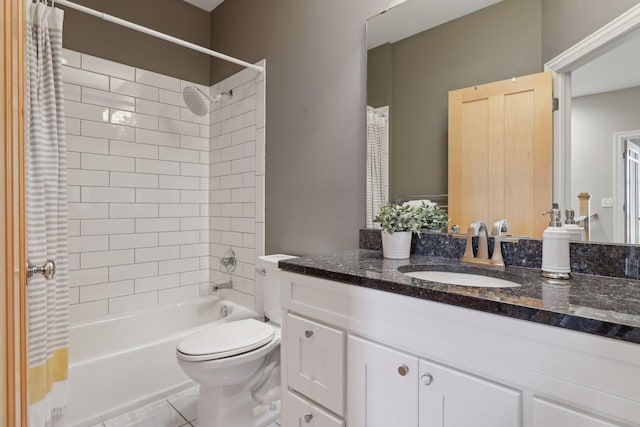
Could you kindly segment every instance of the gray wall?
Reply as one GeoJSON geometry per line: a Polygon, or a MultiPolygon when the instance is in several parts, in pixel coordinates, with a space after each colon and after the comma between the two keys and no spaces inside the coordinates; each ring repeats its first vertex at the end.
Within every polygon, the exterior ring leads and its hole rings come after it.
{"type": "MultiPolygon", "coordinates": [[[[65,8],[63,40],[63,46],[70,49],[202,84],[209,85],[210,60],[208,56],[108,22],[72,9],[65,8]]],[[[210,45],[210,14],[181,0],[74,0],[74,2],[206,47],[210,45]]]]}
{"type": "MultiPolygon", "coordinates": [[[[571,177],[572,183],[571,194],[576,195],[581,192],[591,192],[591,210],[599,214],[592,223],[591,240],[598,242],[613,242],[613,208],[601,208],[601,198],[612,198],[614,189],[613,162],[613,132],[640,130],[640,87],[629,89],[575,98],[572,101],[572,162],[571,177]]],[[[574,197],[574,209],[578,212],[579,205],[577,197],[574,197]]]]}
{"type": "Polygon", "coordinates": [[[391,106],[392,100],[393,70],[393,44],[386,43],[382,45],[372,49],[367,52],[367,105],[376,108],[383,106],[391,106]]]}

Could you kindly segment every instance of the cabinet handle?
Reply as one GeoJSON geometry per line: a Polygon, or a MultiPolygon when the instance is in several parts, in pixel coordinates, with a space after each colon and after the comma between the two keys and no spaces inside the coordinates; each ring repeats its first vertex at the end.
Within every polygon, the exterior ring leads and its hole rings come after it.
{"type": "Polygon", "coordinates": [[[308,414],[304,416],[304,420],[306,423],[310,423],[313,418],[313,415],[312,414],[308,414]]]}
{"type": "Polygon", "coordinates": [[[399,375],[404,376],[406,376],[409,371],[409,370],[408,366],[404,365],[398,367],[398,371],[399,375]]]}
{"type": "Polygon", "coordinates": [[[433,382],[433,378],[431,374],[424,374],[421,378],[423,384],[427,386],[431,384],[433,382]]]}
{"type": "Polygon", "coordinates": [[[314,333],[314,332],[310,330],[306,330],[304,334],[307,339],[311,337],[314,333]]]}

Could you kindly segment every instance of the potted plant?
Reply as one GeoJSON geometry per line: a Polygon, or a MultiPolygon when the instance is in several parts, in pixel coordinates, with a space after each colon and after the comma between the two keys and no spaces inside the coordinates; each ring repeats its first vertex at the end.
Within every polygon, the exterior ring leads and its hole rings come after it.
{"type": "Polygon", "coordinates": [[[382,231],[383,257],[391,259],[409,259],[412,233],[418,230],[418,222],[416,221],[415,210],[411,205],[398,205],[391,202],[380,207],[380,211],[373,221],[380,224],[382,231]]]}
{"type": "Polygon", "coordinates": [[[414,207],[414,212],[415,220],[417,223],[417,227],[419,231],[446,231],[448,227],[448,222],[449,220],[447,212],[437,207],[437,204],[427,204],[423,201],[420,206],[414,207]]]}

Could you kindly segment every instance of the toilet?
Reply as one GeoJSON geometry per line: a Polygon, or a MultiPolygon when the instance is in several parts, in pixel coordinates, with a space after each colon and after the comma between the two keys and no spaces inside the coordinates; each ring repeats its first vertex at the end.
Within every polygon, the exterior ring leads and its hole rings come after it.
{"type": "Polygon", "coordinates": [[[197,418],[198,425],[204,427],[256,427],[266,425],[278,419],[280,406],[279,371],[280,360],[279,353],[281,316],[278,261],[296,257],[288,255],[279,254],[259,257],[256,267],[256,287],[263,290],[263,307],[267,322],[256,319],[244,319],[216,325],[202,329],[184,338],[177,346],[176,352],[178,363],[187,375],[200,385],[197,418]]]}

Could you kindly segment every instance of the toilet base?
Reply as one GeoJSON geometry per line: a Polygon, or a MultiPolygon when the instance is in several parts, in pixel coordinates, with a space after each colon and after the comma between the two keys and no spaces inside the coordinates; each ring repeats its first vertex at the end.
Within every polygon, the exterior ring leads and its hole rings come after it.
{"type": "Polygon", "coordinates": [[[198,427],[265,427],[280,418],[280,402],[274,402],[270,407],[257,404],[253,399],[249,390],[240,386],[221,386],[201,384],[198,402],[197,421],[198,427]]]}

